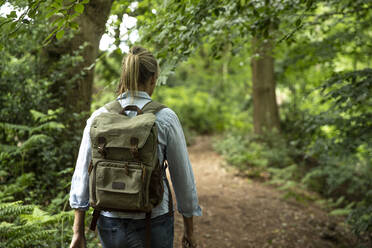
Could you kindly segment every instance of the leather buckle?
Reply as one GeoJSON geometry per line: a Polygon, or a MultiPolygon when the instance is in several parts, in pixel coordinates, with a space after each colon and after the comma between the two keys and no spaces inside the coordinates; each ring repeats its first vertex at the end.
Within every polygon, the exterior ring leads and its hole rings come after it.
{"type": "Polygon", "coordinates": [[[139,154],[138,147],[139,139],[135,137],[131,137],[130,140],[131,147],[130,150],[133,157],[137,160],[139,160],[139,154]]]}
{"type": "Polygon", "coordinates": [[[105,145],[106,147],[106,139],[103,137],[98,137],[98,151],[105,159],[107,154],[106,150],[105,145]]]}

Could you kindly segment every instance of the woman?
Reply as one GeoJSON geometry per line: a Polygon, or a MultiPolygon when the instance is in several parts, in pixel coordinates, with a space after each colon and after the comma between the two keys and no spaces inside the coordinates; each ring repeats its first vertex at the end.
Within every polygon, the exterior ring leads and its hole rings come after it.
{"type": "MultiPolygon", "coordinates": [[[[163,161],[166,154],[170,174],[176,197],[178,211],[183,215],[184,227],[184,233],[183,242],[185,247],[196,247],[196,243],[193,230],[193,216],[201,216],[201,210],[199,206],[192,168],[189,160],[184,136],[181,125],[176,114],[170,108],[165,108],[156,113],[156,124],[158,128],[158,150],[159,162],[163,161]]],[[[158,64],[154,56],[144,48],[135,46],[123,60],[122,67],[122,73],[119,88],[120,95],[117,99],[123,108],[129,105],[137,105],[140,109],[151,100],[151,96],[155,88],[159,70],[158,64]]],[[[103,107],[96,110],[88,120],[84,131],[74,174],[72,180],[70,195],[70,205],[75,211],[75,216],[73,230],[73,236],[70,248],[78,248],[85,247],[84,225],[85,211],[89,208],[88,167],[91,159],[90,126],[95,117],[108,110],[103,107]]],[[[145,213],[106,212],[102,211],[98,221],[98,232],[103,248],[125,248],[144,247],[146,237],[145,232],[146,228],[145,213]]],[[[152,210],[151,219],[151,246],[155,248],[163,247],[168,248],[173,247],[174,229],[173,214],[168,214],[169,210],[169,193],[167,187],[164,187],[164,194],[162,202],[152,210]]],[[[127,115],[133,116],[137,112],[131,112],[127,115]]]]}

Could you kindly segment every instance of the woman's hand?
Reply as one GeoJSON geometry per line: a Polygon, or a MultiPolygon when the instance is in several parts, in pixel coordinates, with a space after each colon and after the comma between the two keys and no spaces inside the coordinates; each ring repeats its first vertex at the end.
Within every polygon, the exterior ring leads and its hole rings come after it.
{"type": "Polygon", "coordinates": [[[86,248],[86,241],[84,233],[74,233],[70,246],[70,248],[86,248]]]}
{"type": "Polygon", "coordinates": [[[184,228],[184,235],[182,241],[182,247],[185,248],[196,248],[197,246],[196,239],[194,234],[193,221],[193,217],[187,217],[183,216],[184,228]]]}
{"type": "Polygon", "coordinates": [[[195,235],[189,236],[184,235],[182,241],[182,248],[197,248],[197,245],[196,240],[194,236],[195,235]]]}

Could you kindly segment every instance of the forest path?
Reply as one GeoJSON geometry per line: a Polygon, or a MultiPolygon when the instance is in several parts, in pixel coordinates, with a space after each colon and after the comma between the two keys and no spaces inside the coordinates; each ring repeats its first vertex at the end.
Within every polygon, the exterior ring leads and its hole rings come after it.
{"type": "MultiPolygon", "coordinates": [[[[194,218],[195,226],[199,247],[214,248],[225,248],[255,247],[259,248],[272,247],[295,248],[353,247],[345,234],[341,219],[329,217],[326,212],[311,204],[304,205],[292,200],[283,200],[281,192],[274,188],[259,182],[252,181],[236,176],[237,172],[232,169],[223,167],[223,159],[211,147],[212,138],[208,137],[198,137],[194,145],[189,148],[189,153],[195,176],[199,198],[199,202],[203,210],[203,216],[194,218]]],[[[175,248],[181,247],[181,239],[183,231],[182,216],[176,210],[175,229],[175,248]]]]}

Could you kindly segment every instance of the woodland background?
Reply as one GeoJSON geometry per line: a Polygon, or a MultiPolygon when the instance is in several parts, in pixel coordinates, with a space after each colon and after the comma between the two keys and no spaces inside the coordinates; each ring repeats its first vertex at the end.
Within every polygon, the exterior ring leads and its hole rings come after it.
{"type": "MultiPolygon", "coordinates": [[[[360,247],[366,247],[372,243],[372,74],[371,62],[372,48],[372,2],[368,0],[242,0],[238,1],[216,0],[146,0],[142,1],[102,0],[1,0],[0,39],[0,247],[68,247],[71,238],[73,214],[68,204],[69,188],[83,128],[90,113],[115,97],[120,74],[121,60],[133,43],[140,44],[150,49],[160,61],[161,72],[154,98],[172,108],[179,116],[189,144],[196,135],[215,135],[215,149],[223,155],[229,165],[239,168],[241,175],[270,183],[279,187],[287,196],[302,202],[315,202],[334,215],[344,216],[350,231],[360,239],[360,247]],[[102,38],[110,43],[103,49],[99,47],[102,38]]],[[[88,233],[89,247],[96,247],[96,239],[88,233]]]]}

